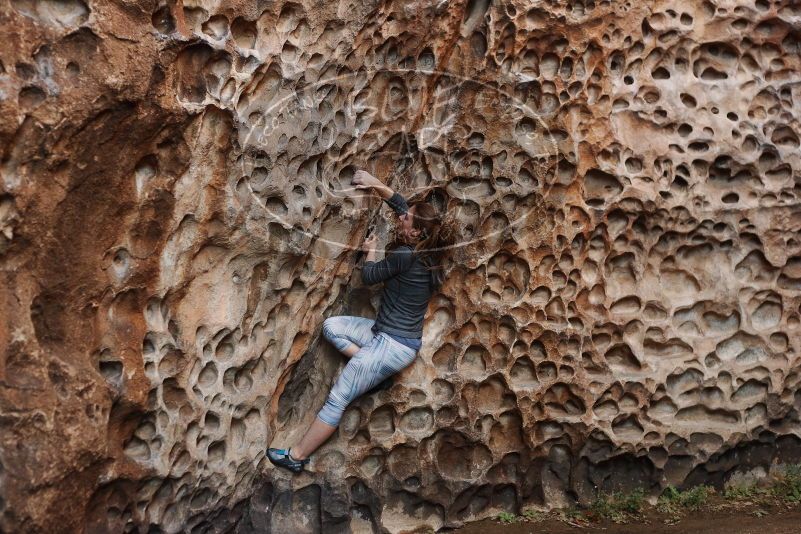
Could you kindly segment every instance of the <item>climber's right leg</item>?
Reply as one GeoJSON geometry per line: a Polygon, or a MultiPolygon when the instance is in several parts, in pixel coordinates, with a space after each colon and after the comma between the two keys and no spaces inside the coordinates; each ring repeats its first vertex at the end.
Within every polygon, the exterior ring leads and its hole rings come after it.
{"type": "Polygon", "coordinates": [[[350,358],[357,353],[360,348],[368,344],[375,334],[372,331],[375,320],[356,316],[333,316],[328,318],[324,321],[322,330],[324,337],[336,347],[341,352],[350,358]]]}
{"type": "Polygon", "coordinates": [[[381,332],[373,337],[370,342],[363,346],[342,370],[330,391],[327,399],[316,417],[329,426],[338,426],[343,413],[351,402],[383,381],[411,364],[414,360],[417,354],[416,350],[401,343],[381,332]]]}

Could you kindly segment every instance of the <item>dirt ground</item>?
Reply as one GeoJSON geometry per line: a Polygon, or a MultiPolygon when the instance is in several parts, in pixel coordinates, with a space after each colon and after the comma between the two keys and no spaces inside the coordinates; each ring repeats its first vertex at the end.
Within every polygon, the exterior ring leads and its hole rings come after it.
{"type": "Polygon", "coordinates": [[[646,511],[640,518],[625,524],[617,524],[610,521],[590,522],[578,519],[570,522],[551,517],[541,521],[523,521],[505,524],[493,519],[471,523],[462,528],[452,531],[461,534],[571,534],[592,533],[625,534],[801,534],[801,507],[789,507],[785,505],[768,505],[747,504],[738,506],[721,506],[687,514],[674,523],[675,518],[668,518],[651,510],[646,511]]]}

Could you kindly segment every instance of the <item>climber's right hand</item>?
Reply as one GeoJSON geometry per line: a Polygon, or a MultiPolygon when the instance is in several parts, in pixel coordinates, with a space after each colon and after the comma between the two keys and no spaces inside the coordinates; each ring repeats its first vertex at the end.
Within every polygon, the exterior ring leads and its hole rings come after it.
{"type": "Polygon", "coordinates": [[[383,185],[383,183],[375,177],[368,172],[363,170],[357,170],[354,174],[352,179],[352,183],[356,189],[369,189],[374,187],[377,185],[383,185]]]}

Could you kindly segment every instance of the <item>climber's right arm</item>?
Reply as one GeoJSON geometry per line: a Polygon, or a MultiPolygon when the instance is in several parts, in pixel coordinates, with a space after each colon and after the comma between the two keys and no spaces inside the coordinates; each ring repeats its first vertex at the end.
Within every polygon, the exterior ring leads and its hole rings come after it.
{"type": "Polygon", "coordinates": [[[357,188],[372,188],[399,216],[405,213],[410,209],[404,197],[366,171],[359,170],[354,173],[353,182],[357,188]]]}

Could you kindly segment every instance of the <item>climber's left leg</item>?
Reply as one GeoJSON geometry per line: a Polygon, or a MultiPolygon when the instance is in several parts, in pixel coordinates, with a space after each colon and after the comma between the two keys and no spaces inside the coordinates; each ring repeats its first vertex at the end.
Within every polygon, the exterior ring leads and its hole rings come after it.
{"type": "Polygon", "coordinates": [[[322,421],[318,415],[314,420],[309,428],[301,440],[298,444],[290,448],[290,453],[291,457],[297,460],[305,460],[309,455],[326,441],[337,429],[337,425],[330,425],[322,421]]]}

